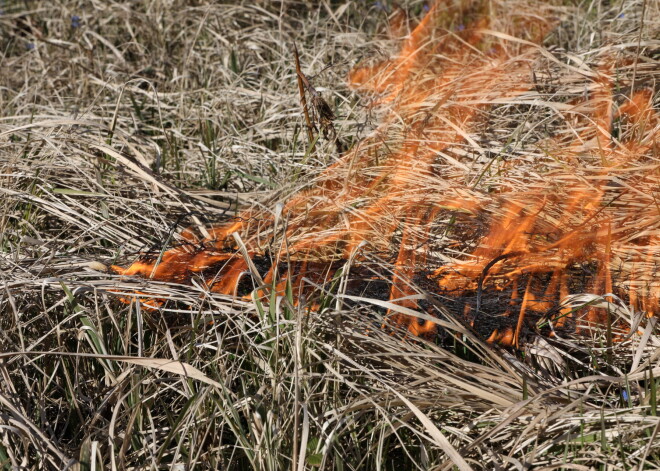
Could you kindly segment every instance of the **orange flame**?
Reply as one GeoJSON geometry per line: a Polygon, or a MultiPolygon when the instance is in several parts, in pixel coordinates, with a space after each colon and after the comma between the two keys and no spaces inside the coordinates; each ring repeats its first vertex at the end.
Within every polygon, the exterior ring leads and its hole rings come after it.
{"type": "MultiPolygon", "coordinates": [[[[511,298],[500,315],[518,318],[512,326],[494,331],[489,340],[517,346],[526,312],[547,312],[563,298],[579,289],[599,294],[615,293],[651,316],[660,313],[660,234],[659,165],[657,157],[658,115],[652,108],[650,90],[640,89],[624,100],[614,96],[614,61],[604,58],[598,72],[589,72],[585,95],[571,103],[549,104],[565,123],[554,136],[537,144],[537,155],[510,159],[501,166],[497,193],[486,193],[476,189],[481,177],[491,169],[492,161],[475,170],[470,168],[489,154],[473,137],[484,124],[485,111],[497,103],[514,103],[534,90],[535,82],[530,66],[540,55],[539,43],[554,26],[550,4],[542,2],[530,16],[514,1],[438,1],[407,36],[397,57],[374,66],[356,68],[348,75],[351,86],[379,97],[378,103],[389,110],[378,129],[324,171],[309,188],[291,197],[278,218],[265,211],[251,210],[243,213],[237,222],[210,230],[210,237],[169,250],[158,260],[141,259],[126,269],[113,267],[119,273],[187,284],[194,276],[205,280],[212,291],[233,295],[249,267],[245,257],[236,254],[239,238],[249,258],[262,255],[271,247],[286,248],[287,256],[298,263],[294,284],[315,273],[318,281],[332,271],[331,262],[349,259],[366,242],[372,253],[396,254],[390,299],[403,306],[417,307],[414,301],[403,299],[413,293],[408,282],[428,264],[440,222],[445,235],[467,225],[463,238],[475,238],[476,246],[469,256],[446,262],[430,275],[442,293],[459,297],[477,291],[476,305],[465,308],[480,316],[480,297],[484,289],[511,290],[511,298]],[[570,274],[578,267],[592,267],[586,282],[576,283],[570,274]],[[476,237],[478,222],[488,220],[491,229],[481,237],[476,237]],[[478,159],[463,155],[462,146],[480,154],[478,159]],[[527,284],[522,299],[517,295],[519,283],[527,284]],[[530,168],[515,177],[514,168],[530,168]],[[524,174],[526,182],[514,181],[524,174]]],[[[421,325],[409,316],[393,315],[393,320],[417,335],[433,332],[436,324],[428,321],[421,325]]],[[[393,18],[393,29],[400,32],[406,27],[399,11],[393,18]]],[[[595,323],[603,322],[602,315],[592,309],[585,320],[595,323]]],[[[266,285],[276,279],[276,263],[264,277],[266,285]]],[[[563,325],[570,310],[562,309],[556,321],[563,325]]]]}

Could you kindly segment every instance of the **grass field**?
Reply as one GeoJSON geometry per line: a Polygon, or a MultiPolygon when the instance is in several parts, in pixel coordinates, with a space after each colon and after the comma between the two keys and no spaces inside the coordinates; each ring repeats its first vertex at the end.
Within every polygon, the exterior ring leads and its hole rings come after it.
{"type": "MultiPolygon", "coordinates": [[[[350,86],[348,77],[399,54],[411,29],[400,11],[407,11],[412,26],[431,8],[427,1],[408,0],[399,11],[390,1],[351,0],[153,1],[0,0],[0,470],[78,469],[369,470],[519,470],[660,470],[660,334],[652,299],[638,301],[607,289],[574,294],[562,308],[577,312],[596,308],[607,313],[607,323],[586,332],[549,337],[530,331],[515,349],[491,343],[428,283],[411,280],[413,299],[424,299],[424,309],[391,301],[368,290],[348,290],[353,260],[323,252],[339,269],[322,281],[307,279],[303,295],[282,274],[268,285],[248,284],[245,297],[214,292],[201,276],[181,282],[119,275],[109,266],[127,267],[147,253],[159,261],[170,248],[184,245],[190,231],[200,233],[247,215],[276,214],[299,194],[311,195],[329,179],[327,168],[339,169],[369,143],[395,141],[410,123],[397,103],[350,86]],[[333,129],[343,149],[320,129],[309,136],[300,101],[294,41],[304,73],[334,114],[333,129]],[[392,312],[431,322],[437,335],[416,337],[386,320],[392,312]],[[383,122],[392,122],[388,139],[376,138],[383,122]]],[[[459,267],[475,253],[478,237],[499,222],[499,194],[525,199],[551,175],[575,193],[569,174],[588,182],[587,169],[617,167],[602,192],[631,190],[593,204],[625,224],[625,245],[590,238],[584,245],[624,264],[626,252],[643,251],[647,291],[657,290],[660,270],[660,159],[657,140],[660,67],[660,5],[649,0],[495,1],[481,2],[482,10],[461,9],[445,26],[454,39],[479,21],[472,12],[510,11],[511,15],[491,19],[493,31],[515,30],[530,37],[543,29],[521,28],[516,15],[550,26],[530,54],[520,41],[506,51],[534,89],[536,105],[520,94],[500,100],[493,96],[479,111],[480,120],[452,147],[443,175],[471,172],[470,194],[485,211],[453,215],[433,226],[438,241],[432,262],[459,267]],[[645,112],[616,115],[612,140],[634,147],[636,159],[627,166],[589,160],[582,166],[560,158],[567,138],[596,122],[587,106],[569,120],[556,118],[600,90],[600,72],[611,79],[614,109],[649,107],[645,112]],[[622,211],[643,206],[632,218],[622,211]]],[[[290,213],[291,226],[298,228],[259,254],[296,266],[294,247],[336,229],[301,223],[304,211],[290,213]]],[[[366,238],[375,249],[366,266],[391,275],[397,268],[381,233],[375,230],[366,238]]],[[[405,203],[387,203],[394,221],[411,208],[411,190],[388,188],[405,203]]],[[[456,190],[437,180],[427,200],[454,212],[437,194],[456,190]]],[[[488,289],[479,300],[487,311],[499,302],[488,289]]],[[[362,192],[346,205],[358,209],[370,196],[362,192]]],[[[494,56],[499,45],[474,53],[494,56]]]]}

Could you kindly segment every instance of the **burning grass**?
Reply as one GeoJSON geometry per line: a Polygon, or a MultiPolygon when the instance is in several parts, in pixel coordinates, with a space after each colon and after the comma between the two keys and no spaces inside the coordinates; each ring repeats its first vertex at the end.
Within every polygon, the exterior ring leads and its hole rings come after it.
{"type": "Polygon", "coordinates": [[[2,249],[0,431],[0,467],[54,468],[89,463],[110,468],[321,469],[557,469],[651,469],[658,464],[657,376],[660,219],[657,143],[658,6],[636,3],[465,2],[411,3],[400,10],[381,3],[254,3],[136,7],[121,2],[101,3],[88,11],[73,2],[58,10],[10,5],[0,16],[6,74],[0,80],[3,115],[0,125],[0,245],[2,249]],[[292,42],[296,40],[305,77],[298,76],[319,129],[304,129],[292,42]]]}

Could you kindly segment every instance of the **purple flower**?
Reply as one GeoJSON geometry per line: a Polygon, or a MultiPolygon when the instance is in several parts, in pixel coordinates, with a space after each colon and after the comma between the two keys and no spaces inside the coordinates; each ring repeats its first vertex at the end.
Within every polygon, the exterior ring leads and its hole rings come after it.
{"type": "Polygon", "coordinates": [[[428,12],[430,11],[430,7],[426,2],[423,6],[423,10],[424,12],[428,12]]]}
{"type": "Polygon", "coordinates": [[[71,27],[75,29],[80,27],[81,22],[81,18],[77,15],[72,15],[71,18],[71,27]]]}
{"type": "Polygon", "coordinates": [[[461,24],[456,27],[456,28],[457,31],[461,31],[465,30],[465,25],[461,24]]]}
{"type": "Polygon", "coordinates": [[[34,43],[27,43],[26,45],[26,49],[29,50],[34,50],[35,48],[35,47],[34,43]]]}
{"type": "Polygon", "coordinates": [[[625,13],[622,13],[618,15],[617,18],[620,19],[625,17],[625,13]]]}

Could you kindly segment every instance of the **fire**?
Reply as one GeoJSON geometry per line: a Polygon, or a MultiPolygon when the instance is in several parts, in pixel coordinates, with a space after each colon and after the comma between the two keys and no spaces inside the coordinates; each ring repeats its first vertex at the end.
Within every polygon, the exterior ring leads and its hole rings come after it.
{"type": "MultiPolygon", "coordinates": [[[[302,276],[321,281],[331,275],[338,263],[366,252],[389,255],[394,267],[389,299],[405,307],[419,307],[404,298],[413,293],[409,280],[424,272],[442,295],[477,299],[465,306],[464,314],[479,323],[485,312],[514,319],[510,326],[493,332],[489,340],[517,346],[526,314],[550,312],[564,297],[576,292],[618,295],[636,309],[656,316],[660,311],[660,168],[657,156],[658,119],[649,89],[638,87],[623,96],[615,79],[615,59],[602,56],[598,70],[583,71],[584,93],[569,103],[548,104],[536,89],[533,64],[543,53],[538,45],[554,25],[552,4],[539,2],[531,15],[515,1],[438,1],[404,39],[399,54],[384,63],[354,69],[349,75],[350,85],[378,99],[378,106],[388,110],[377,130],[340,157],[306,189],[292,196],[276,215],[263,210],[247,210],[231,224],[211,229],[209,237],[198,239],[188,233],[188,243],[167,251],[159,259],[141,259],[127,268],[113,267],[117,273],[187,284],[194,277],[204,280],[213,292],[235,294],[252,260],[267,253],[283,254],[297,265],[289,274],[277,274],[277,261],[263,277],[264,286],[291,276],[290,281],[302,289],[302,276]],[[489,151],[474,138],[494,104],[536,101],[550,107],[563,122],[550,137],[535,144],[536,152],[530,157],[510,157],[500,166],[496,189],[487,193],[478,187],[483,176],[493,169],[489,151]],[[485,291],[509,293],[509,300],[494,307],[485,304],[485,291]],[[452,250],[472,241],[473,250],[452,250]],[[465,155],[465,147],[477,155],[465,155]]],[[[433,332],[436,324],[394,314],[393,320],[417,335],[433,332]]],[[[405,31],[406,20],[399,10],[391,19],[394,32],[405,31]]],[[[592,309],[584,321],[602,324],[603,313],[592,309]]],[[[560,308],[554,322],[561,326],[572,313],[560,308]]]]}

